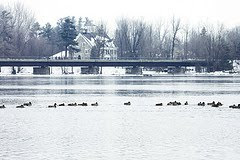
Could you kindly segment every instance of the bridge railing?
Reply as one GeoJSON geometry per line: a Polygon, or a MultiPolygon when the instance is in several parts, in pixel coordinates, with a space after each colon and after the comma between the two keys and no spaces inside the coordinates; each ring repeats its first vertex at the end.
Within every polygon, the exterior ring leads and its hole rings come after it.
{"type": "Polygon", "coordinates": [[[85,59],[81,59],[76,57],[72,58],[69,57],[67,58],[56,57],[52,58],[54,57],[49,58],[51,57],[35,56],[0,56],[0,59],[11,60],[28,60],[26,59],[33,60],[87,60],[94,60],[111,61],[119,61],[130,60],[149,61],[147,60],[152,61],[158,60],[161,61],[161,60],[168,61],[166,60],[173,61],[175,60],[180,61],[205,61],[205,59],[169,59],[157,57],[142,57],[138,58],[130,57],[125,57],[114,59],[109,59],[97,58],[85,59]]]}

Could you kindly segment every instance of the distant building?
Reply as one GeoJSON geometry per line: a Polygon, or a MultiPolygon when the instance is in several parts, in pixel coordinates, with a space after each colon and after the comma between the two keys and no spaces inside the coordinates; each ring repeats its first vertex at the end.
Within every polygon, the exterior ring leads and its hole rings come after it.
{"type": "Polygon", "coordinates": [[[90,33],[82,34],[84,33],[79,33],[79,34],[76,39],[78,43],[79,49],[80,47],[80,52],[76,53],[77,56],[82,59],[90,59],[91,53],[93,48],[96,44],[95,45],[95,40],[93,34],[94,33],[90,33]]]}
{"type": "MultiPolygon", "coordinates": [[[[104,34],[101,35],[97,34],[96,30],[97,26],[87,19],[86,20],[85,22],[81,22],[81,28],[79,28],[79,32],[80,32],[76,39],[77,43],[78,41],[78,46],[76,46],[80,51],[76,53],[73,53],[67,54],[67,58],[74,59],[88,59],[95,58],[106,59],[110,60],[113,59],[117,59],[117,48],[114,44],[113,41],[108,35],[104,34]],[[98,48],[100,52],[99,55],[99,57],[91,57],[94,47],[96,49],[98,41],[104,42],[102,46],[98,48]]],[[[60,59],[64,58],[64,54],[61,52],[52,56],[51,58],[56,59],[60,59]]]]}
{"type": "MultiPolygon", "coordinates": [[[[97,47],[97,41],[105,42],[103,43],[104,45],[100,48],[100,59],[117,59],[117,48],[114,44],[112,39],[107,35],[106,34],[101,36],[102,35],[99,35],[95,32],[90,32],[86,29],[80,33],[79,34],[77,38],[78,46],[79,44],[80,52],[76,54],[79,56],[80,54],[81,59],[90,59],[93,47],[97,47]]],[[[94,27],[92,27],[92,28],[88,26],[88,28],[92,31],[94,27]]],[[[92,57],[95,58],[99,58],[97,57],[92,57]]]]}

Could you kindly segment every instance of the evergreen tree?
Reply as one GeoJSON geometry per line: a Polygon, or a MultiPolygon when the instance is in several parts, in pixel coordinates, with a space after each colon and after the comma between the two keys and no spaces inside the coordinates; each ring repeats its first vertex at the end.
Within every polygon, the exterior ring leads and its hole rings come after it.
{"type": "Polygon", "coordinates": [[[9,56],[9,54],[12,54],[14,46],[13,45],[13,34],[12,36],[13,26],[11,25],[11,21],[12,17],[10,13],[4,10],[0,12],[0,53],[2,53],[2,55],[0,55],[1,56],[6,57],[4,56],[9,56]]]}
{"type": "Polygon", "coordinates": [[[40,33],[40,38],[43,39],[46,44],[44,44],[48,47],[46,49],[49,51],[46,51],[44,56],[47,56],[52,55],[59,52],[63,50],[63,47],[59,46],[58,42],[59,42],[61,38],[60,37],[57,32],[58,28],[58,27],[53,28],[50,23],[46,23],[45,26],[42,27],[40,33]]]}
{"type": "Polygon", "coordinates": [[[45,24],[45,26],[41,28],[41,30],[40,35],[45,38],[49,41],[51,41],[53,38],[54,34],[54,30],[51,25],[52,24],[49,23],[45,24]]]}
{"type": "Polygon", "coordinates": [[[30,33],[30,38],[37,38],[39,36],[40,32],[40,28],[41,28],[39,23],[37,22],[35,22],[31,28],[30,31],[29,35],[30,33]]]}
{"type": "Polygon", "coordinates": [[[58,21],[58,25],[57,30],[60,38],[58,44],[64,47],[65,53],[65,59],[67,56],[67,52],[69,48],[69,46],[73,46],[78,44],[76,40],[75,40],[77,36],[77,32],[74,21],[74,17],[67,17],[63,18],[58,21]]]}

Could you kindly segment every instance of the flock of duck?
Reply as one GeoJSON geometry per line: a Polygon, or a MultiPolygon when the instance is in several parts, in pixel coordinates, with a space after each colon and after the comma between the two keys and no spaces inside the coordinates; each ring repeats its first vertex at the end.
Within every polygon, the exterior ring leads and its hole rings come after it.
{"type": "MultiPolygon", "coordinates": [[[[77,103],[71,103],[67,104],[63,103],[59,104],[55,103],[53,105],[49,105],[48,108],[55,108],[59,106],[88,106],[88,103],[84,102],[83,102],[79,104],[77,103]]],[[[218,107],[224,105],[220,102],[217,102],[217,104],[215,101],[209,103],[201,102],[200,102],[196,105],[201,106],[203,106],[208,105],[212,107],[218,107]]],[[[167,103],[167,106],[179,106],[183,104],[180,102],[175,101],[167,103]]],[[[16,108],[24,108],[28,106],[32,106],[32,102],[29,102],[16,106],[16,108]]],[[[240,109],[240,104],[236,105],[234,104],[230,106],[229,107],[229,108],[238,109],[240,109]]],[[[90,106],[97,106],[99,105],[98,102],[94,102],[96,103],[91,103],[90,106]]],[[[130,106],[131,104],[130,100],[129,102],[122,103],[124,104],[122,105],[126,105],[130,106]]],[[[156,106],[163,106],[163,103],[158,103],[156,104],[154,105],[156,106]]],[[[5,105],[0,105],[0,108],[6,108],[5,105]]],[[[189,105],[187,100],[183,105],[189,105]]]]}
{"type": "MultiPolygon", "coordinates": [[[[55,103],[53,105],[49,105],[48,108],[56,108],[58,106],[88,106],[88,104],[84,102],[83,103],[77,104],[78,103],[73,103],[67,104],[63,103],[59,104],[55,103]]],[[[28,106],[32,106],[32,104],[33,103],[29,102],[27,103],[26,103],[16,106],[16,108],[24,108],[28,106]]],[[[98,102],[94,102],[96,103],[89,104],[92,106],[98,106],[98,102]]],[[[6,106],[4,105],[0,105],[0,108],[6,108],[6,106]]]]}
{"type": "MultiPolygon", "coordinates": [[[[59,104],[55,103],[53,105],[49,105],[48,108],[56,108],[58,106],[88,106],[88,104],[84,102],[83,103],[77,104],[78,103],[73,103],[67,104],[63,103],[59,104]]],[[[96,103],[92,103],[91,106],[98,106],[98,102],[94,102],[96,103]]]]}
{"type": "MultiPolygon", "coordinates": [[[[217,104],[214,100],[213,102],[208,103],[202,102],[200,102],[196,105],[200,106],[204,106],[207,105],[213,107],[218,107],[224,105],[220,102],[217,102],[217,104]]],[[[178,106],[183,104],[180,103],[182,102],[173,101],[175,102],[170,102],[166,104],[169,106],[178,106]]],[[[229,108],[240,109],[240,104],[237,105],[233,104],[234,105],[230,105],[229,108]]],[[[156,106],[163,106],[163,103],[157,103],[156,106]]],[[[187,101],[182,105],[187,105],[188,105],[188,101],[187,101]]]]}

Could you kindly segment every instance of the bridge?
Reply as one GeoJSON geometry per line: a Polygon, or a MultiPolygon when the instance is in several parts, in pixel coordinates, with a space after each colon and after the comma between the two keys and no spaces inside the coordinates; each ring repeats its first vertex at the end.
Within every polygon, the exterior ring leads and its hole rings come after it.
{"type": "Polygon", "coordinates": [[[71,66],[71,67],[76,66],[86,66],[90,67],[94,66],[101,67],[126,67],[130,66],[137,67],[135,66],[142,67],[164,67],[173,66],[177,67],[186,66],[184,67],[191,66],[200,66],[204,67],[208,65],[210,65],[204,60],[79,60],[75,59],[71,60],[67,59],[67,60],[44,59],[0,59],[0,67],[9,66],[18,66],[22,67],[27,66],[31,66],[50,67],[50,66],[54,67],[58,67],[71,66]]]}

